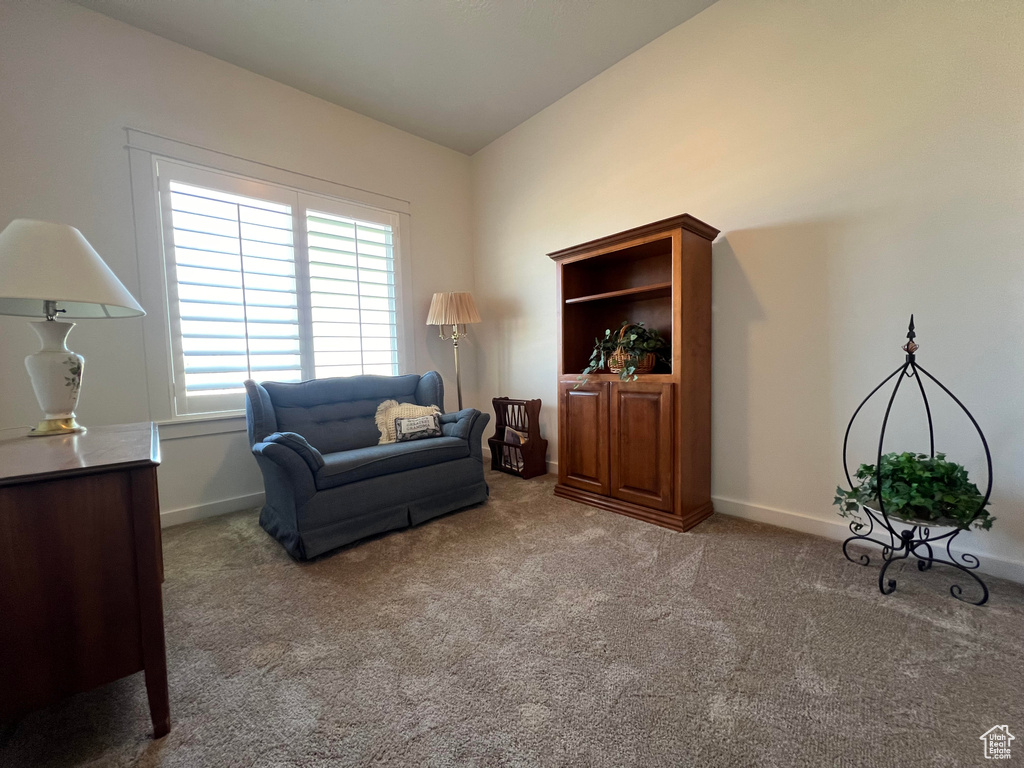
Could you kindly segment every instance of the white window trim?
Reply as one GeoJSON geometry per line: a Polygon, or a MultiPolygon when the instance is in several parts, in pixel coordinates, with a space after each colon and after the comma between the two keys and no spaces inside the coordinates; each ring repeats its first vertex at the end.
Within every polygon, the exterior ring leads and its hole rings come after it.
{"type": "Polygon", "coordinates": [[[409,202],[403,200],[313,177],[132,129],[126,129],[140,281],[140,300],[147,313],[143,321],[149,409],[152,420],[172,427],[166,431],[177,437],[245,430],[244,411],[233,411],[175,416],[171,330],[168,303],[167,269],[164,252],[157,172],[157,161],[164,160],[289,188],[301,196],[305,193],[332,198],[341,209],[347,203],[378,209],[383,213],[397,215],[399,223],[394,235],[393,246],[396,290],[395,297],[400,373],[416,372],[415,339],[411,331],[412,312],[407,302],[408,246],[411,219],[409,202]]]}

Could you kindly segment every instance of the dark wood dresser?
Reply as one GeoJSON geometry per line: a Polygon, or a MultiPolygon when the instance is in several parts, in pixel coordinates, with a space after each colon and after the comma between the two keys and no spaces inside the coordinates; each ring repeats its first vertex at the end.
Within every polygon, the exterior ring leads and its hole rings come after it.
{"type": "Polygon", "coordinates": [[[157,425],[144,423],[89,428],[86,433],[58,436],[28,437],[26,429],[0,431],[0,723],[74,693],[84,691],[144,670],[155,738],[168,734],[170,727],[162,599],[163,570],[156,471],[160,459],[157,425]]]}

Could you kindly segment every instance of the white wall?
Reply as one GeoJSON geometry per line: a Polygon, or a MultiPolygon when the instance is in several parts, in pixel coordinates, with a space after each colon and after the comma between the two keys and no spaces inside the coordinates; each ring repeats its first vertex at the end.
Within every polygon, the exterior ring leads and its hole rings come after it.
{"type": "MultiPolygon", "coordinates": [[[[840,451],[845,423],[862,396],[904,360],[900,348],[910,312],[917,314],[921,361],[971,407],[988,436],[995,460],[994,532],[965,536],[973,550],[988,554],[988,570],[1024,577],[1024,363],[1024,5],[1014,0],[963,2],[952,0],[722,0],[637,52],[473,156],[477,292],[487,317],[479,362],[480,401],[499,394],[544,399],[544,431],[556,456],[555,270],[546,252],[686,211],[723,230],[714,248],[713,489],[717,509],[835,536],[843,535],[830,502],[841,473],[840,451]]],[[[940,446],[984,478],[963,419],[936,404],[940,446]]],[[[886,449],[927,449],[922,430],[908,425],[924,413],[919,403],[907,400],[886,449]]],[[[856,460],[874,460],[866,422],[856,460]]],[[[882,411],[876,406],[866,417],[877,431],[882,411]]]]}
{"type": "MultiPolygon", "coordinates": [[[[136,260],[125,127],[132,127],[251,160],[409,201],[412,221],[406,291],[410,289],[416,370],[440,369],[449,385],[448,406],[455,405],[451,344],[438,341],[423,324],[433,291],[472,289],[470,163],[465,156],[83,8],[57,0],[0,0],[0,228],[16,217],[47,219],[77,225],[128,288],[139,297],[139,270],[159,268],[136,260]]],[[[162,508],[178,521],[197,509],[220,512],[251,500],[263,487],[242,432],[166,441],[160,476],[162,508]]],[[[148,420],[142,320],[82,321],[71,335],[72,348],[87,357],[79,415],[81,423],[95,425],[148,420]]],[[[40,417],[21,359],[39,346],[24,319],[0,317],[0,428],[32,424],[40,417]]],[[[467,370],[467,386],[474,388],[474,370],[467,370]]]]}

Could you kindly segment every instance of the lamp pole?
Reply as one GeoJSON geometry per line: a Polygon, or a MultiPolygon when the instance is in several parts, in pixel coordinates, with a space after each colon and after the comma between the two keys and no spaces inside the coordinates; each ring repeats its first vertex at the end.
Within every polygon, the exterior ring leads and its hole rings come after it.
{"type": "Polygon", "coordinates": [[[459,335],[457,326],[453,326],[453,331],[452,336],[455,360],[456,375],[457,391],[458,407],[461,412],[463,407],[462,398],[460,369],[459,360],[459,335]]]}
{"type": "MultiPolygon", "coordinates": [[[[455,361],[458,407],[461,412],[463,406],[462,401],[461,380],[459,358],[459,340],[461,335],[465,335],[465,333],[460,334],[459,327],[457,324],[452,324],[451,338],[453,345],[455,361]]],[[[442,325],[439,330],[439,338],[446,339],[442,325]]]]}

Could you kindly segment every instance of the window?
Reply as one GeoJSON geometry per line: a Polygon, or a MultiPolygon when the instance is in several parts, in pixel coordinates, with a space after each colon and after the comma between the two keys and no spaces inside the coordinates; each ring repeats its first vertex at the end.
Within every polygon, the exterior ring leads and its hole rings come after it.
{"type": "Polygon", "coordinates": [[[395,247],[399,218],[396,213],[158,158],[156,168],[163,236],[175,416],[239,410],[244,402],[244,379],[298,381],[311,378],[363,374],[399,374],[399,333],[395,247]]]}

